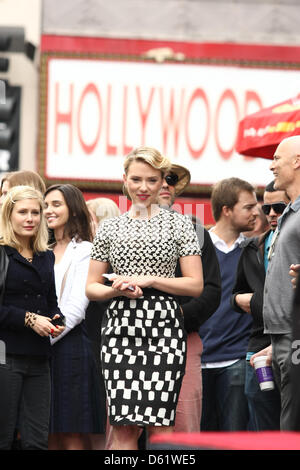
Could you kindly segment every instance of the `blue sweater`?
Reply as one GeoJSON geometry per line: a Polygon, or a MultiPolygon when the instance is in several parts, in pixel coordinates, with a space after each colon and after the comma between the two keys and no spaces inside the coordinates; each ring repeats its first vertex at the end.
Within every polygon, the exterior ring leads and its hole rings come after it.
{"type": "Polygon", "coordinates": [[[233,288],[235,281],[236,272],[239,259],[241,253],[241,249],[238,245],[232,252],[225,253],[216,248],[216,251],[220,267],[221,275],[222,295],[219,307],[216,311],[200,328],[199,333],[203,343],[203,347],[202,362],[215,362],[238,359],[246,356],[247,349],[252,323],[252,317],[244,313],[239,313],[233,310],[230,303],[233,288]]]}

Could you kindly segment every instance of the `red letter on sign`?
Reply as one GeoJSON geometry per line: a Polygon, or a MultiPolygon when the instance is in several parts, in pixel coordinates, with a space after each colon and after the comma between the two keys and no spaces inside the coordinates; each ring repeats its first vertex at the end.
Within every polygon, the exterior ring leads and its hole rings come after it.
{"type": "Polygon", "coordinates": [[[101,125],[102,109],[101,101],[99,93],[97,87],[93,83],[89,83],[85,88],[80,98],[78,109],[77,119],[77,123],[78,137],[81,145],[84,151],[88,154],[93,152],[97,144],[99,137],[101,129],[101,125]],[[85,98],[88,93],[93,93],[96,99],[99,110],[99,123],[98,127],[94,141],[90,144],[86,144],[83,140],[81,132],[80,123],[81,109],[85,98]]]}
{"type": "Polygon", "coordinates": [[[127,98],[128,92],[127,94],[128,88],[129,87],[125,86],[124,87],[124,91],[123,110],[123,114],[122,133],[122,154],[125,155],[131,152],[133,148],[132,146],[127,146],[126,141],[127,118],[128,110],[127,106],[128,102],[127,98]]]}
{"type": "MultiPolygon", "coordinates": [[[[209,106],[207,98],[205,92],[201,89],[196,89],[193,93],[189,101],[187,108],[185,120],[185,132],[187,145],[190,153],[192,157],[196,159],[200,157],[205,148],[206,147],[209,133],[210,121],[210,117],[209,106]],[[202,145],[199,149],[193,149],[190,143],[188,131],[189,117],[191,108],[194,100],[200,99],[204,102],[206,110],[206,129],[204,141],[202,145]]],[[[199,127],[203,125],[199,119],[199,127]]]]}
{"type": "Polygon", "coordinates": [[[138,105],[142,125],[141,140],[141,145],[144,146],[145,144],[145,129],[150,109],[153,97],[154,92],[154,88],[152,86],[151,88],[147,104],[145,110],[143,110],[141,101],[141,97],[140,90],[139,86],[136,86],[136,90],[138,105]]]}
{"type": "Polygon", "coordinates": [[[107,94],[107,103],[106,124],[106,151],[107,155],[116,155],[117,153],[117,147],[113,145],[110,144],[110,130],[111,118],[110,120],[111,112],[111,85],[108,85],[107,94]]]}
{"type": "Polygon", "coordinates": [[[170,88],[170,92],[169,111],[166,116],[164,112],[164,100],[163,87],[159,88],[160,101],[161,113],[161,117],[163,137],[163,152],[167,154],[167,147],[169,134],[171,126],[174,128],[174,155],[178,155],[178,146],[179,132],[182,118],[182,114],[184,99],[184,89],[181,90],[180,103],[177,110],[175,110],[174,95],[174,89],[170,88]]]}
{"type": "MultiPolygon", "coordinates": [[[[248,106],[250,102],[254,102],[256,103],[258,108],[257,111],[261,109],[262,109],[263,105],[260,97],[256,92],[251,90],[247,90],[245,96],[244,111],[244,115],[245,117],[248,113],[249,115],[248,106]]],[[[251,112],[255,112],[257,110],[255,110],[251,112]]]]}
{"type": "Polygon", "coordinates": [[[226,89],[222,94],[218,103],[216,112],[215,121],[215,134],[216,144],[219,151],[223,159],[226,160],[230,158],[234,150],[238,127],[239,119],[239,113],[238,104],[234,94],[230,89],[226,89]],[[223,149],[220,144],[218,132],[219,116],[221,107],[223,103],[227,99],[231,100],[234,106],[236,115],[236,134],[231,148],[227,150],[223,149]]]}
{"type": "MultiPolygon", "coordinates": [[[[263,108],[263,106],[262,101],[260,97],[255,91],[251,90],[247,90],[245,94],[244,111],[243,117],[244,116],[251,113],[250,112],[248,111],[249,105],[251,102],[256,104],[258,109],[252,110],[251,112],[255,112],[263,108]]],[[[253,161],[253,158],[248,156],[243,156],[244,161],[253,161]]]]}
{"type": "Polygon", "coordinates": [[[63,124],[69,125],[70,128],[69,133],[69,142],[68,149],[69,153],[72,153],[72,125],[73,103],[73,84],[70,84],[70,111],[65,113],[60,112],[58,111],[59,89],[59,83],[55,83],[55,123],[54,128],[55,126],[54,133],[54,150],[57,154],[58,140],[58,125],[63,124]]]}

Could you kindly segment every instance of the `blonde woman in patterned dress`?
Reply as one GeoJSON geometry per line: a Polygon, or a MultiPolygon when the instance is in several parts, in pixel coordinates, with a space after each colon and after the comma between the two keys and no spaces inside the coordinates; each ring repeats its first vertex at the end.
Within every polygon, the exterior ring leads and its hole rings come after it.
{"type": "Polygon", "coordinates": [[[185,367],[186,353],[186,337],[181,309],[175,296],[200,296],[203,286],[201,252],[195,230],[190,219],[180,214],[159,207],[157,201],[164,175],[171,167],[170,161],[153,148],[141,147],[131,152],[126,158],[124,164],[124,190],[133,203],[130,210],[122,215],[103,222],[96,235],[92,251],[86,289],[87,297],[91,300],[110,301],[102,326],[102,341],[101,358],[107,396],[110,423],[113,427],[112,440],[112,449],[136,449],[141,426],[147,428],[149,433],[172,432],[177,402],[185,367]],[[105,285],[105,276],[110,266],[114,273],[111,286],[105,285]],[[175,270],[178,258],[181,266],[182,277],[175,278],[175,270]]]}

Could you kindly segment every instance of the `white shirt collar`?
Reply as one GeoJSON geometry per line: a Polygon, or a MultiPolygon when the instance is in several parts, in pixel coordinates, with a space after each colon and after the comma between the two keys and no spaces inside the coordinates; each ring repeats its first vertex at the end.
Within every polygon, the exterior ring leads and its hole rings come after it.
{"type": "Polygon", "coordinates": [[[215,247],[216,247],[221,251],[225,253],[228,253],[232,251],[244,241],[246,237],[245,237],[241,232],[239,236],[229,248],[225,241],[221,238],[213,231],[214,227],[212,227],[209,231],[212,241],[215,247]]]}

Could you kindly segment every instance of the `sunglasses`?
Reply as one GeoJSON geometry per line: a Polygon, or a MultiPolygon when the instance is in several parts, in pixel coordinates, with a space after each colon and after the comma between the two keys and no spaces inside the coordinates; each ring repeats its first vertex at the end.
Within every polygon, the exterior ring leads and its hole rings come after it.
{"type": "Polygon", "coordinates": [[[285,208],[286,208],[286,204],[283,202],[277,202],[279,203],[269,204],[263,204],[262,207],[262,211],[263,211],[265,215],[269,215],[271,208],[273,209],[276,214],[282,214],[285,208]]]}
{"type": "Polygon", "coordinates": [[[178,175],[174,173],[171,173],[165,176],[165,180],[169,186],[175,186],[177,184],[179,177],[178,179],[178,175]]]}

